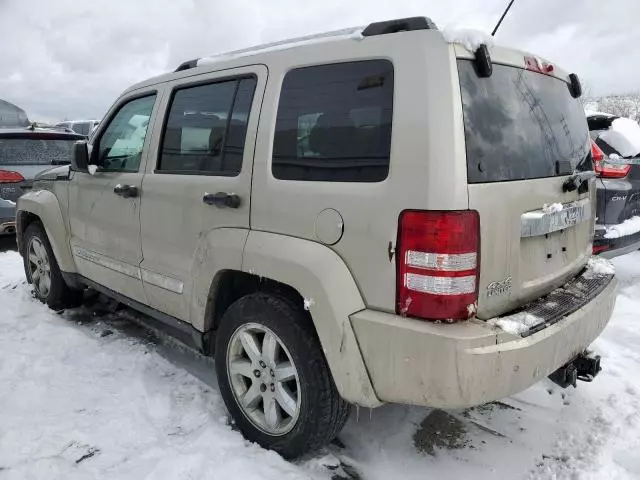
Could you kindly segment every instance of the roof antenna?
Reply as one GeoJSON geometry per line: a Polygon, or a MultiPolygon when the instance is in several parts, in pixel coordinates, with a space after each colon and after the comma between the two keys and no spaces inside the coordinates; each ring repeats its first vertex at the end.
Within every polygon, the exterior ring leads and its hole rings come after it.
{"type": "Polygon", "coordinates": [[[510,0],[509,4],[508,5],[500,18],[491,35],[491,36],[495,36],[496,33],[506,15],[512,6],[515,0],[510,0]]]}

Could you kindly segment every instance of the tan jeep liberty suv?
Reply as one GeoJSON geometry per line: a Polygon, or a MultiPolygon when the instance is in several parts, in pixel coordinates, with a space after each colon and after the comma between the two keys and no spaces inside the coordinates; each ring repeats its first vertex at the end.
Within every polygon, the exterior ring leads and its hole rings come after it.
{"type": "Polygon", "coordinates": [[[431,21],[422,17],[390,21],[186,62],[174,72],[133,85],[114,104],[89,141],[76,143],[73,164],[40,174],[33,191],[19,198],[17,221],[20,252],[37,297],[55,309],[79,304],[83,288],[93,288],[147,314],[150,323],[214,358],[221,394],[238,428],[249,439],[291,458],[327,443],[341,431],[351,405],[374,408],[388,402],[451,408],[477,405],[519,392],[548,375],[565,385],[599,372],[598,358],[583,353],[608,323],[615,300],[616,279],[606,268],[591,268],[595,192],[587,122],[579,101],[580,81],[550,62],[516,50],[482,45],[474,52],[444,37],[431,21]]]}

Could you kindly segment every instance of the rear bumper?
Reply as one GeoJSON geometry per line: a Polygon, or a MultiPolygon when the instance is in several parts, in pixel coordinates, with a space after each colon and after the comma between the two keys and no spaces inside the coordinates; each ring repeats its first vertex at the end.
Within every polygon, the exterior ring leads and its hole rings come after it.
{"type": "Polygon", "coordinates": [[[435,324],[370,310],[361,311],[351,316],[351,321],[376,393],[380,401],[448,408],[462,408],[493,401],[522,391],[562,366],[586,349],[601,332],[609,321],[615,301],[617,282],[614,277],[600,294],[588,303],[556,323],[524,338],[508,333],[479,320],[450,324],[435,324]]]}
{"type": "Polygon", "coordinates": [[[595,252],[599,255],[606,258],[612,258],[626,254],[636,250],[640,249],[640,232],[634,234],[621,237],[608,239],[603,237],[607,227],[602,227],[598,226],[596,232],[593,244],[595,252]]]}
{"type": "Polygon", "coordinates": [[[15,233],[15,222],[16,208],[15,204],[9,202],[0,198],[0,235],[6,235],[15,233]]]}
{"type": "Polygon", "coordinates": [[[4,221],[0,220],[0,235],[12,235],[16,233],[16,226],[15,221],[4,221]]]}

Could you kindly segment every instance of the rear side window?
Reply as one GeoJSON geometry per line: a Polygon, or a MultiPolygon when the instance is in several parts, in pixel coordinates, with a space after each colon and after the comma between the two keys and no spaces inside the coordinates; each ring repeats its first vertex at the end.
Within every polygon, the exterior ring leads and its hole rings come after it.
{"type": "Polygon", "coordinates": [[[272,171],[275,178],[287,180],[349,182],[378,182],[385,179],[389,172],[394,80],[393,64],[385,60],[370,60],[309,67],[292,70],[284,78],[278,110],[273,148],[272,171]]]}
{"type": "Polygon", "coordinates": [[[241,170],[248,118],[256,85],[256,79],[251,77],[183,88],[176,91],[171,104],[164,133],[158,171],[168,173],[195,173],[228,176],[238,175],[241,170]]]}
{"type": "Polygon", "coordinates": [[[592,169],[587,123],[580,100],[572,98],[565,82],[554,77],[515,67],[494,64],[492,77],[478,78],[471,60],[459,60],[458,65],[463,107],[466,143],[468,183],[481,183],[531,179],[567,175],[577,170],[592,169]]]}

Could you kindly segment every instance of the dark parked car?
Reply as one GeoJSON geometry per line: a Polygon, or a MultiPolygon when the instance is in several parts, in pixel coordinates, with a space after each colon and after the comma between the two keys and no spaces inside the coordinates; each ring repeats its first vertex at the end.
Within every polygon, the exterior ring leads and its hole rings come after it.
{"type": "Polygon", "coordinates": [[[597,218],[593,252],[609,258],[629,253],[640,248],[640,165],[634,162],[640,160],[640,126],[631,120],[604,113],[594,112],[586,112],[592,143],[592,151],[597,177],[597,218]]]}
{"type": "Polygon", "coordinates": [[[68,132],[58,129],[45,129],[28,127],[0,128],[0,235],[11,234],[15,233],[15,203],[18,197],[30,189],[35,175],[54,166],[70,163],[73,144],[78,140],[86,138],[76,133],[68,132]]]}

